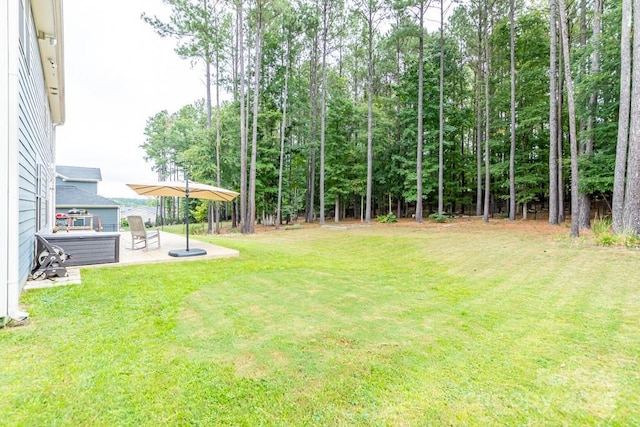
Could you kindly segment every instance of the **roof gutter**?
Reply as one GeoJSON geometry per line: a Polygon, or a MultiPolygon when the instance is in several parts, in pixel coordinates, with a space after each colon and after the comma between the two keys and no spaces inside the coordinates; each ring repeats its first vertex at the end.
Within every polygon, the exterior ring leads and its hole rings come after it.
{"type": "Polygon", "coordinates": [[[92,179],[72,178],[67,177],[60,174],[57,174],[57,178],[58,176],[62,181],[67,182],[74,182],[93,183],[98,183],[102,180],[92,179]]]}
{"type": "Polygon", "coordinates": [[[63,0],[31,0],[31,6],[36,29],[41,62],[43,68],[47,92],[52,118],[53,125],[62,125],[65,121],[65,92],[63,14],[62,5],[63,0]]]}

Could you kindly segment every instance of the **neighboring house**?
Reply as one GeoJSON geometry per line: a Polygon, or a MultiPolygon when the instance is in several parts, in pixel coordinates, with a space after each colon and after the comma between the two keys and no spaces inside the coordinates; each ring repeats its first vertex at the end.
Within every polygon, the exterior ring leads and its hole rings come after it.
{"type": "Polygon", "coordinates": [[[35,254],[35,233],[52,231],[54,224],[54,182],[55,127],[64,123],[65,115],[62,0],[1,0],[0,8],[0,243],[0,326],[6,324],[10,318],[21,321],[28,316],[19,310],[19,296],[32,268],[35,254]]]}
{"type": "MultiPolygon", "coordinates": [[[[98,182],[102,180],[100,168],[66,166],[56,166],[56,213],[67,213],[72,210],[86,211],[93,216],[93,229],[97,231],[118,231],[120,222],[119,205],[114,201],[97,195],[98,182]]],[[[86,225],[82,219],[82,225],[86,225]]]]}
{"type": "Polygon", "coordinates": [[[101,170],[98,168],[86,167],[66,166],[56,165],[56,185],[72,185],[82,190],[93,194],[97,194],[98,188],[98,182],[102,181],[101,170]]]}
{"type": "Polygon", "coordinates": [[[137,207],[133,208],[129,207],[122,207],[120,211],[122,219],[128,216],[141,216],[145,224],[149,224],[152,226],[156,226],[156,219],[157,215],[156,208],[142,207],[137,207]]]}

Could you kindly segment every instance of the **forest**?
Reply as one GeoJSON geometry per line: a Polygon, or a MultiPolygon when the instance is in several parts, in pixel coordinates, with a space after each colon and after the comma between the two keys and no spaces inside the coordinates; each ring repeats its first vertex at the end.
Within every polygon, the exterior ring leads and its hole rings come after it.
{"type": "MultiPolygon", "coordinates": [[[[419,222],[430,216],[467,215],[526,219],[529,212],[542,213],[552,225],[571,220],[571,234],[577,237],[596,215],[610,215],[615,233],[640,233],[640,92],[640,54],[640,11],[627,0],[605,2],[601,0],[530,2],[511,0],[424,1],[416,0],[162,0],[171,11],[168,17],[146,13],[141,17],[161,36],[176,39],[176,54],[204,71],[203,97],[177,111],[160,111],[147,120],[142,148],[160,180],[189,178],[241,192],[236,203],[223,205],[193,201],[190,210],[202,213],[217,232],[221,218],[230,220],[244,233],[254,233],[255,223],[272,217],[276,226],[299,217],[308,222],[356,218],[368,223],[380,217],[407,217],[419,222]]],[[[177,202],[165,201],[161,208],[175,216],[177,202]]]]}

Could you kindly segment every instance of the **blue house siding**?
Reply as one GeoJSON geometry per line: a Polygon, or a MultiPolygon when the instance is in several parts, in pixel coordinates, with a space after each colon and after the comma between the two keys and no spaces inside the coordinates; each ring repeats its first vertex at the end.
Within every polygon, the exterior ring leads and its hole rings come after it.
{"type": "Polygon", "coordinates": [[[119,205],[114,208],[92,208],[90,212],[100,217],[101,224],[102,226],[102,230],[106,232],[115,232],[119,231],[119,205]]]}
{"type": "Polygon", "coordinates": [[[0,132],[5,138],[0,144],[3,148],[0,159],[0,231],[0,327],[11,320],[22,321],[29,315],[21,310],[19,303],[20,295],[31,269],[35,252],[35,234],[39,231],[51,231],[54,220],[54,161],[55,127],[65,122],[64,43],[62,0],[2,0],[0,8],[0,132]]]}
{"type": "Polygon", "coordinates": [[[103,231],[108,232],[116,232],[120,230],[119,206],[115,209],[96,209],[94,210],[97,215],[100,215],[102,223],[103,231]]]}
{"type": "Polygon", "coordinates": [[[19,274],[20,287],[24,286],[32,267],[35,251],[35,233],[52,225],[48,223],[48,188],[52,186],[53,176],[51,165],[53,164],[54,131],[43,71],[40,59],[35,27],[32,18],[27,24],[29,37],[24,39],[18,57],[18,163],[19,187],[18,191],[19,203],[18,222],[19,274]]]}
{"type": "Polygon", "coordinates": [[[93,194],[98,194],[98,184],[102,179],[100,168],[90,167],[56,165],[56,186],[61,186],[72,185],[85,192],[93,194]]]}

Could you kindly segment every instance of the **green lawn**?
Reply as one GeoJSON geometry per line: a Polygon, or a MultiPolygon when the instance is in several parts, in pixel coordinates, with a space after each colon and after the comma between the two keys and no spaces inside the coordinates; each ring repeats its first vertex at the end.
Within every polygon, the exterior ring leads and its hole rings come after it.
{"type": "Polygon", "coordinates": [[[315,227],[245,236],[235,235],[202,239],[240,250],[240,258],[82,270],[83,285],[26,292],[22,301],[31,315],[28,325],[0,330],[0,395],[0,425],[324,425],[639,425],[640,416],[640,251],[595,247],[589,239],[569,240],[567,228],[551,234],[548,226],[521,228],[500,221],[490,224],[460,223],[414,227],[398,224],[341,230],[315,227]]]}

